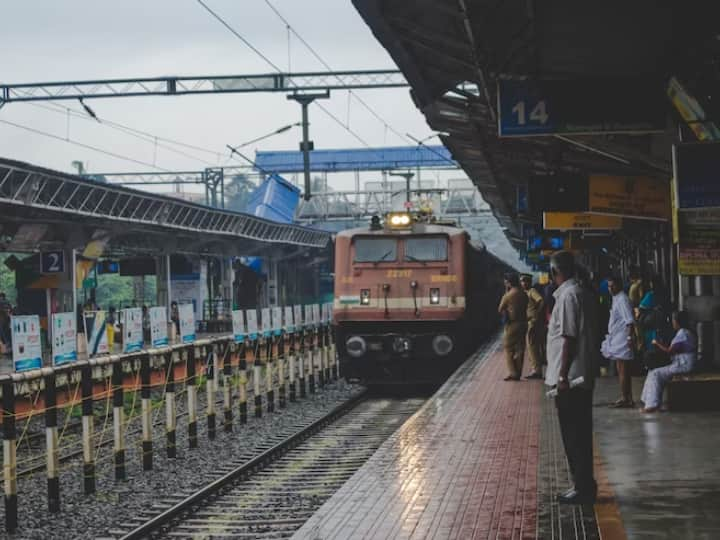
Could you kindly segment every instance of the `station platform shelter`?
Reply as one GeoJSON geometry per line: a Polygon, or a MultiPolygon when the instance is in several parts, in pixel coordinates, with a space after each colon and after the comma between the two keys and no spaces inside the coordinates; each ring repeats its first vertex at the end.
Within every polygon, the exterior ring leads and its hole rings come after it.
{"type": "Polygon", "coordinates": [[[566,506],[557,504],[555,496],[571,485],[553,399],[548,397],[542,380],[503,381],[504,361],[500,339],[494,338],[469,359],[414,416],[399,428],[361,469],[306,522],[293,538],[434,539],[645,539],[711,539],[720,536],[720,495],[715,482],[720,472],[716,449],[720,446],[720,412],[641,415],[637,410],[607,408],[618,392],[615,378],[599,378],[594,398],[595,476],[599,486],[596,505],[566,506]]]}

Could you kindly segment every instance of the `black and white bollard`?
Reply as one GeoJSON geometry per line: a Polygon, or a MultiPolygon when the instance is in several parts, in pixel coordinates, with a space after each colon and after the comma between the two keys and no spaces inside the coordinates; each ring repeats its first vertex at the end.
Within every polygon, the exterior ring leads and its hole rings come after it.
{"type": "Polygon", "coordinates": [[[306,387],[306,364],[307,357],[306,336],[306,332],[303,331],[300,338],[300,344],[299,351],[297,356],[298,362],[299,385],[300,393],[300,398],[305,398],[307,390],[306,387]]]}
{"type": "Polygon", "coordinates": [[[266,392],[267,408],[268,412],[274,412],[275,405],[274,386],[273,375],[274,377],[274,360],[273,356],[274,346],[273,338],[271,337],[266,338],[265,346],[266,382],[266,392]]]}
{"type": "Polygon", "coordinates": [[[188,432],[189,448],[193,449],[198,447],[197,414],[197,387],[196,364],[196,355],[194,346],[190,346],[186,353],[186,368],[187,390],[188,422],[188,432]]]}
{"type": "Polygon", "coordinates": [[[166,452],[168,458],[177,458],[176,433],[176,403],[175,386],[174,363],[174,353],[168,353],[166,357],[166,364],[165,366],[166,372],[165,405],[166,419],[166,452]]]}
{"type": "Polygon", "coordinates": [[[232,347],[230,342],[225,344],[223,360],[223,391],[224,413],[224,432],[232,432],[232,367],[231,363],[232,355],[232,347]]]}
{"type": "Polygon", "coordinates": [[[81,367],[81,387],[82,409],[82,436],[83,458],[83,488],[86,495],[94,493],[96,488],[94,452],[94,446],[93,442],[94,432],[93,393],[93,388],[92,367],[88,365],[81,367]]]}
{"type": "Polygon", "coordinates": [[[310,333],[310,343],[308,349],[308,358],[309,378],[309,392],[313,395],[316,391],[317,356],[317,340],[316,342],[317,335],[314,329],[310,333]]]}
{"type": "Polygon", "coordinates": [[[254,393],[255,413],[255,417],[262,417],[262,400],[261,389],[262,367],[260,363],[259,352],[260,348],[258,342],[256,342],[254,347],[253,370],[253,385],[254,393]]]}
{"type": "Polygon", "coordinates": [[[47,482],[48,506],[49,513],[60,512],[59,458],[58,453],[57,402],[56,377],[53,372],[44,378],[45,387],[44,391],[45,409],[46,433],[46,460],[47,482]]]}
{"type": "Polygon", "coordinates": [[[16,442],[15,392],[13,381],[3,382],[2,391],[3,415],[2,419],[3,429],[3,451],[4,459],[3,464],[4,484],[5,531],[12,533],[17,530],[18,522],[17,477],[16,442]]]}
{"type": "Polygon", "coordinates": [[[247,424],[247,384],[248,380],[247,375],[246,346],[246,342],[240,343],[239,360],[239,383],[238,381],[239,410],[240,424],[247,424]]]}
{"type": "Polygon", "coordinates": [[[125,450],[124,431],[124,398],[123,383],[122,362],[118,361],[112,364],[112,371],[111,382],[113,390],[113,430],[114,452],[115,476],[115,480],[126,480],[125,450]]]}
{"type": "Polygon", "coordinates": [[[286,395],[285,372],[285,358],[284,337],[281,335],[278,339],[278,350],[277,354],[278,374],[278,390],[279,408],[286,408],[286,395]]]}
{"type": "Polygon", "coordinates": [[[215,394],[216,351],[214,345],[209,347],[209,351],[206,360],[206,395],[208,438],[212,441],[216,436],[216,417],[215,394]]]}
{"type": "Polygon", "coordinates": [[[151,403],[151,379],[150,356],[146,354],[141,357],[140,375],[141,383],[141,413],[142,435],[142,462],[144,471],[152,470],[153,466],[152,418],[151,403]]]}
{"type": "Polygon", "coordinates": [[[297,398],[296,393],[297,392],[296,385],[296,377],[295,354],[295,334],[290,334],[288,350],[288,373],[289,395],[290,402],[295,402],[297,398]]]}

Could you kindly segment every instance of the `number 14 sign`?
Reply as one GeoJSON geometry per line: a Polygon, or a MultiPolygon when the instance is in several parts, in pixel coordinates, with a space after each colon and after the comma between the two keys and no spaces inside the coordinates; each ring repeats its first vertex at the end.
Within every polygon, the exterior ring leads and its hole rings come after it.
{"type": "Polygon", "coordinates": [[[524,81],[500,81],[498,85],[498,107],[500,112],[498,120],[498,128],[499,136],[513,136],[546,135],[554,132],[555,128],[547,96],[543,96],[537,87],[524,81]]]}

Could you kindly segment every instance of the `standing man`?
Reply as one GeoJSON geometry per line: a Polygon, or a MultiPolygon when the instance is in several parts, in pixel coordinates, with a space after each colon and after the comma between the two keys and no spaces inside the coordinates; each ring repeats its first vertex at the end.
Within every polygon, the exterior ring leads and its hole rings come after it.
{"type": "Polygon", "coordinates": [[[529,353],[529,357],[532,371],[525,379],[542,379],[542,370],[545,328],[545,311],[544,300],[538,291],[532,287],[532,275],[524,274],[521,278],[522,287],[527,295],[528,299],[527,310],[527,346],[529,353]]]}
{"type": "Polygon", "coordinates": [[[557,497],[560,504],[594,504],[598,488],[593,475],[593,443],[592,410],[596,352],[593,348],[595,335],[593,307],[588,294],[576,280],[576,268],[573,254],[561,250],[551,257],[551,275],[558,287],[554,293],[555,303],[548,328],[547,345],[547,369],[545,384],[557,389],[556,404],[565,451],[574,484],[572,488],[557,497]],[[570,382],[582,377],[582,383],[570,388],[570,382]]]}
{"type": "Polygon", "coordinates": [[[616,362],[621,393],[621,397],[609,406],[615,408],[632,408],[634,404],[632,396],[632,381],[630,371],[630,363],[634,357],[634,317],[630,299],[623,289],[622,280],[618,277],[611,277],[608,281],[608,285],[612,298],[608,326],[608,333],[601,346],[602,355],[609,360],[616,362]]]}
{"type": "Polygon", "coordinates": [[[505,322],[504,337],[504,345],[508,374],[504,379],[506,381],[519,380],[521,375],[525,351],[525,345],[527,329],[527,311],[528,297],[520,288],[519,277],[517,273],[507,273],[505,277],[505,285],[506,291],[501,300],[498,311],[503,317],[505,322]]]}

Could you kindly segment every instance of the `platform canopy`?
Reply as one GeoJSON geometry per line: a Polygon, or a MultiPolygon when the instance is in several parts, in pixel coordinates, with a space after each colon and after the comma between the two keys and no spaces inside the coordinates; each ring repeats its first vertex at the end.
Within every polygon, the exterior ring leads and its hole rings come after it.
{"type": "MultiPolygon", "coordinates": [[[[315,150],[310,153],[310,167],[312,172],[337,172],[427,168],[458,168],[458,166],[445,146],[436,146],[416,145],[418,146],[399,147],[315,150]]],[[[256,153],[255,161],[257,170],[275,173],[303,173],[303,156],[301,151],[260,151],[256,153]]]]}
{"type": "Polygon", "coordinates": [[[541,216],[518,215],[518,187],[564,174],[583,176],[592,173],[650,176],[667,183],[671,175],[671,144],[677,136],[678,112],[667,95],[670,80],[677,78],[702,105],[710,117],[717,119],[720,81],[716,67],[719,50],[715,12],[718,2],[699,0],[658,2],[646,0],[585,3],[572,0],[553,0],[549,2],[462,0],[353,0],[354,5],[411,84],[411,96],[432,129],[443,134],[441,140],[479,189],[512,240],[522,240],[521,223],[539,222],[541,216]],[[589,114],[613,124],[598,129],[590,122],[584,124],[589,114]],[[561,112],[566,116],[556,123],[551,112],[561,112]],[[549,110],[552,99],[557,108],[549,110]]]}
{"type": "Polygon", "coordinates": [[[313,228],[275,222],[246,214],[209,207],[166,196],[100,182],[36,166],[0,158],[0,248],[9,251],[36,251],[43,248],[75,248],[99,237],[106,239],[110,250],[119,253],[137,253],[168,254],[177,253],[219,255],[265,255],[291,247],[324,249],[330,243],[330,234],[313,228]]]}

